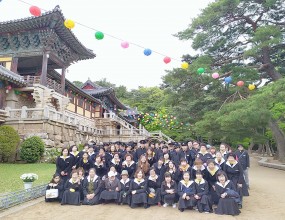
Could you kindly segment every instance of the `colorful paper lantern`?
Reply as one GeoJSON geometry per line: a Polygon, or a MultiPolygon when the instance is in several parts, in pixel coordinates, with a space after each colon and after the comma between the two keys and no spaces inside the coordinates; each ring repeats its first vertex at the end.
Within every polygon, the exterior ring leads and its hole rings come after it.
{"type": "Polygon", "coordinates": [[[75,22],[72,20],[68,19],[67,18],[64,22],[65,27],[69,29],[71,29],[75,27],[75,22]]]}
{"type": "Polygon", "coordinates": [[[144,51],[144,55],[148,56],[151,55],[152,51],[151,49],[145,49],[144,51]]]}
{"type": "Polygon", "coordinates": [[[125,49],[129,47],[129,43],[125,41],[123,42],[121,42],[121,47],[125,49]]]}
{"type": "Polygon", "coordinates": [[[244,82],[242,81],[238,81],[237,84],[237,86],[241,87],[244,86],[244,82]]]}
{"type": "Polygon", "coordinates": [[[187,62],[184,62],[181,64],[181,68],[184,69],[188,69],[189,65],[187,62]]]}
{"type": "Polygon", "coordinates": [[[169,57],[165,57],[163,60],[165,64],[167,64],[171,62],[171,58],[169,57]]]}
{"type": "Polygon", "coordinates": [[[219,73],[213,73],[212,76],[212,78],[217,79],[219,78],[219,73]]]}
{"type": "Polygon", "coordinates": [[[253,84],[249,84],[248,88],[249,90],[253,90],[257,87],[253,84]]]}
{"type": "Polygon", "coordinates": [[[232,78],[233,77],[229,76],[224,79],[225,83],[226,83],[228,84],[232,82],[232,78]]]}
{"type": "Polygon", "coordinates": [[[9,84],[6,88],[8,89],[6,90],[11,90],[12,88],[11,84],[10,86],[9,84]]]}
{"type": "Polygon", "coordinates": [[[41,15],[41,9],[39,7],[35,6],[31,6],[29,9],[29,10],[32,15],[37,17],[41,15]]]}
{"type": "Polygon", "coordinates": [[[203,68],[199,68],[197,71],[198,74],[200,75],[204,73],[205,71],[205,69],[203,68]]]}
{"type": "Polygon", "coordinates": [[[102,32],[98,31],[95,33],[95,38],[98,40],[102,40],[104,38],[104,34],[102,32]]]}

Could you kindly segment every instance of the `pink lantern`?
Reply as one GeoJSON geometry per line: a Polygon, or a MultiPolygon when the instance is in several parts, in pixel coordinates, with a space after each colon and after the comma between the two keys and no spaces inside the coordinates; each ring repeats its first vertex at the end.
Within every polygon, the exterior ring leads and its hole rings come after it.
{"type": "Polygon", "coordinates": [[[167,64],[171,62],[171,58],[170,57],[166,57],[162,60],[167,64]]]}
{"type": "Polygon", "coordinates": [[[41,15],[41,9],[39,7],[35,6],[31,6],[29,9],[30,13],[35,16],[36,16],[36,17],[41,15]]]}
{"type": "Polygon", "coordinates": [[[122,42],[121,43],[121,47],[125,49],[129,47],[129,43],[126,41],[122,42]]]}
{"type": "Polygon", "coordinates": [[[11,90],[12,88],[11,84],[10,86],[9,84],[7,87],[7,90],[11,90]]]}
{"type": "Polygon", "coordinates": [[[216,79],[219,78],[219,73],[213,73],[212,76],[212,78],[216,79]]]}
{"type": "Polygon", "coordinates": [[[244,86],[244,82],[242,81],[238,81],[237,84],[237,86],[241,87],[244,86]]]}

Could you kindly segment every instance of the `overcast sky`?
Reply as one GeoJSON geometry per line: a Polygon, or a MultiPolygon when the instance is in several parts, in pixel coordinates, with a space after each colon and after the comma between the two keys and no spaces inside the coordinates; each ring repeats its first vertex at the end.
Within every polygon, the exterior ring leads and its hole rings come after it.
{"type": "MultiPolygon", "coordinates": [[[[191,47],[191,43],[186,41],[180,41],[172,35],[187,28],[192,18],[199,14],[200,10],[206,6],[212,0],[145,0],[141,1],[135,0],[83,0],[79,1],[73,0],[24,0],[46,10],[50,10],[59,5],[65,17],[96,29],[108,34],[142,46],[148,48],[179,60],[183,54],[192,53],[191,47]]],[[[175,67],[180,67],[180,61],[173,61],[167,65],[163,61],[163,56],[154,53],[148,57],[143,54],[143,49],[131,44],[128,49],[121,48],[121,41],[107,36],[101,41],[96,40],[94,36],[95,32],[77,24],[73,30],[78,39],[88,48],[92,49],[97,56],[94,60],[81,61],[69,67],[67,78],[72,81],[77,80],[85,82],[89,77],[93,81],[105,78],[109,81],[118,85],[124,85],[129,89],[137,88],[139,86],[156,86],[162,83],[161,77],[165,74],[165,70],[170,70],[175,67]]],[[[17,0],[2,0],[0,4],[0,20],[2,21],[26,17],[30,16],[28,5],[24,4],[17,0]]]]}

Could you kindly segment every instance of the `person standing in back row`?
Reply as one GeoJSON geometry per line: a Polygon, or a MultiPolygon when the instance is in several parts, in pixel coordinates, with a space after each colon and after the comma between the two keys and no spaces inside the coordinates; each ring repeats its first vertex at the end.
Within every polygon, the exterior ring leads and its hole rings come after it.
{"type": "Polygon", "coordinates": [[[248,172],[250,165],[250,161],[248,153],[244,148],[242,144],[239,144],[238,146],[238,150],[235,152],[237,161],[242,165],[243,171],[245,182],[249,190],[249,181],[248,172]]]}

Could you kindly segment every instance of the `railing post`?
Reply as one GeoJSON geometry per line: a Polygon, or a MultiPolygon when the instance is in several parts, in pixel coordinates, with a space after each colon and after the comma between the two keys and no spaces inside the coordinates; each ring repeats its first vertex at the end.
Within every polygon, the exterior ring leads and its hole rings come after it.
{"type": "Polygon", "coordinates": [[[49,119],[49,107],[47,106],[44,107],[44,111],[43,114],[44,112],[44,117],[45,119],[49,119]]]}
{"type": "Polygon", "coordinates": [[[7,116],[10,117],[11,117],[11,111],[10,113],[11,108],[10,107],[6,107],[5,110],[7,112],[7,116]]]}
{"type": "Polygon", "coordinates": [[[23,119],[27,118],[27,106],[23,106],[21,110],[21,114],[20,118],[23,119]]]}

